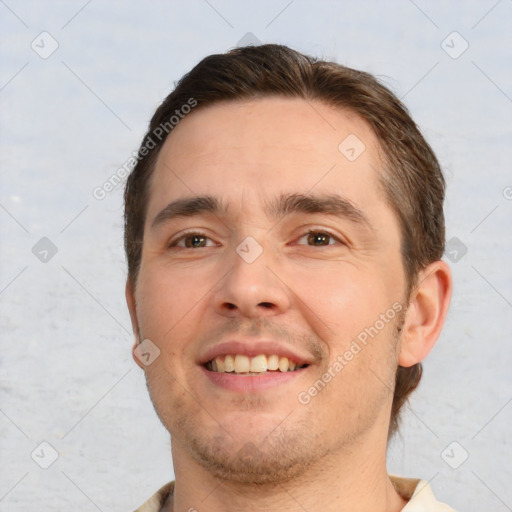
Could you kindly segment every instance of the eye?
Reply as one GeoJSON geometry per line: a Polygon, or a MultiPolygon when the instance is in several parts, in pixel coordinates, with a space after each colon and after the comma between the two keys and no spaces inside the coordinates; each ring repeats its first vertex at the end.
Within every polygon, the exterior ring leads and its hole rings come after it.
{"type": "Polygon", "coordinates": [[[342,243],[339,239],[328,233],[320,231],[310,231],[298,239],[298,243],[304,243],[304,240],[307,245],[319,247],[322,246],[333,245],[337,242],[342,243]]]}
{"type": "Polygon", "coordinates": [[[217,245],[209,238],[201,233],[191,232],[193,233],[187,233],[183,235],[174,241],[169,244],[169,247],[198,248],[200,248],[217,245]]]}

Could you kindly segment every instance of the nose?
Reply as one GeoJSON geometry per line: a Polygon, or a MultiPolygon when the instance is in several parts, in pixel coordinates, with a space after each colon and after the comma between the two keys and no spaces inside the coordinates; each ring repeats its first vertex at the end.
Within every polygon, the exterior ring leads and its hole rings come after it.
{"type": "Polygon", "coordinates": [[[213,292],[212,297],[214,310],[219,314],[228,317],[245,317],[252,318],[277,315],[286,311],[290,305],[290,291],[284,281],[280,277],[276,260],[270,257],[271,249],[264,249],[254,261],[244,257],[243,252],[237,252],[233,249],[233,253],[226,257],[225,263],[230,269],[213,292]]]}

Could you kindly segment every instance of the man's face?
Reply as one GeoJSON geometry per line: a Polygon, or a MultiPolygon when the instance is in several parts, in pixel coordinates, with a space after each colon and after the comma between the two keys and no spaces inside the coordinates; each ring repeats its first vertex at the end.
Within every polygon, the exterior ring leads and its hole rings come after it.
{"type": "Polygon", "coordinates": [[[398,325],[404,309],[406,280],[401,257],[399,225],[379,185],[380,163],[378,141],[368,125],[353,113],[298,99],[268,98],[251,101],[221,103],[191,113],[171,132],[159,156],[150,186],[140,271],[136,289],[136,326],[141,340],[148,339],[160,348],[160,356],[145,369],[149,391],[159,417],[172,435],[174,445],[220,477],[260,482],[288,478],[326,456],[360,443],[385,445],[398,355],[398,325]],[[261,371],[279,364],[285,370],[287,360],[306,367],[291,371],[261,371]],[[183,202],[163,210],[173,202],[205,196],[209,198],[188,205],[183,202]],[[209,360],[219,356],[218,368],[232,371],[216,372],[209,360]]]}

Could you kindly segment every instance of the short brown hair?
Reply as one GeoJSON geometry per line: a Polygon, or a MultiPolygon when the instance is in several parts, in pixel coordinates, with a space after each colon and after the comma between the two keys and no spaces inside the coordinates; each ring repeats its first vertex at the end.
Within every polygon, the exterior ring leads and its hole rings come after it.
{"type": "MultiPolygon", "coordinates": [[[[174,90],[156,110],[139,150],[137,162],[127,181],[125,191],[125,248],[128,265],[128,278],[135,289],[141,258],[150,179],[160,150],[171,130],[165,130],[165,134],[155,138],[155,133],[163,134],[161,126],[169,126],[170,118],[193,98],[199,109],[223,101],[232,101],[273,96],[318,100],[330,106],[347,109],[357,114],[369,124],[379,140],[384,158],[384,170],[380,175],[381,185],[390,206],[397,216],[401,229],[401,251],[407,279],[407,297],[415,284],[419,271],[430,263],[441,258],[444,250],[445,236],[443,207],[445,183],[437,158],[400,100],[371,74],[308,56],[281,45],[268,44],[236,48],[226,53],[207,56],[179,81],[174,90]]],[[[409,395],[419,384],[423,367],[419,363],[409,368],[399,367],[397,372],[389,435],[393,435],[398,428],[399,412],[409,395]]]]}

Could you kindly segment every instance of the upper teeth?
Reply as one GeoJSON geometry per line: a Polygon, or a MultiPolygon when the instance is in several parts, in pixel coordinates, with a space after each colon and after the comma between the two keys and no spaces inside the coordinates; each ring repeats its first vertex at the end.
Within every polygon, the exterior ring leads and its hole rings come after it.
{"type": "Polygon", "coordinates": [[[254,373],[261,373],[270,370],[278,370],[282,372],[293,371],[297,368],[297,364],[286,357],[281,357],[277,355],[266,355],[262,354],[252,357],[240,354],[235,355],[227,355],[223,358],[219,356],[208,363],[207,368],[216,372],[254,373]]]}

